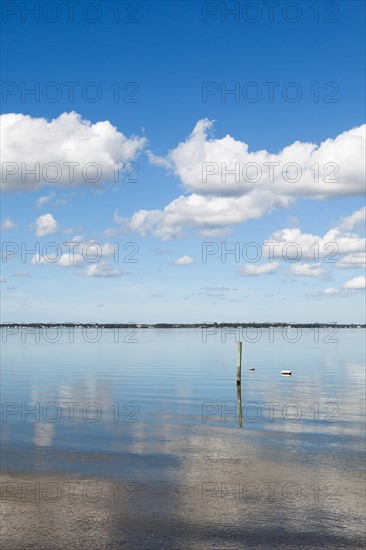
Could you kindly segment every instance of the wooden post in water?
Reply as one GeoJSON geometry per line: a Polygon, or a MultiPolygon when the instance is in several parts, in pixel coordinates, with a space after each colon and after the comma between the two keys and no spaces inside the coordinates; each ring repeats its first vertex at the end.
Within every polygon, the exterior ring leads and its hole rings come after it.
{"type": "Polygon", "coordinates": [[[242,341],[238,342],[238,355],[237,374],[237,384],[240,385],[241,383],[241,373],[242,355],[242,341]]]}

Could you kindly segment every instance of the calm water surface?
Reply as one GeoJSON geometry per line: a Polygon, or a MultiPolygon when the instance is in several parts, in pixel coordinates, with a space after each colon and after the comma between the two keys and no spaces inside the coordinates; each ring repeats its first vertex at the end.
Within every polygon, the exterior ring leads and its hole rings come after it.
{"type": "Polygon", "coordinates": [[[205,334],[199,329],[147,329],[136,331],[72,330],[59,333],[52,330],[3,336],[1,390],[2,410],[3,548],[133,548],[138,549],[333,548],[363,548],[365,501],[364,483],[365,361],[365,335],[362,329],[317,332],[303,329],[301,336],[293,329],[285,333],[250,330],[240,336],[243,341],[242,395],[236,393],[236,334],[205,334]],[[281,370],[292,370],[292,377],[281,376],[281,370]]]}

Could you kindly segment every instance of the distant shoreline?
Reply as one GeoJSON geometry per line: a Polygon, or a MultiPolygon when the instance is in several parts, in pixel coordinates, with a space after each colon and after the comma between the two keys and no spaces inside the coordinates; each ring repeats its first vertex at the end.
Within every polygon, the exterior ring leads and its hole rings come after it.
{"type": "Polygon", "coordinates": [[[0,323],[0,328],[60,328],[64,327],[71,328],[103,328],[107,329],[124,328],[148,329],[201,328],[209,328],[213,329],[228,328],[276,328],[274,329],[299,328],[366,328],[366,324],[348,323],[285,323],[281,322],[275,323],[242,323],[238,322],[234,323],[145,323],[86,323],[66,322],[44,323],[40,322],[28,323],[19,323],[13,322],[11,323],[0,323]]]}

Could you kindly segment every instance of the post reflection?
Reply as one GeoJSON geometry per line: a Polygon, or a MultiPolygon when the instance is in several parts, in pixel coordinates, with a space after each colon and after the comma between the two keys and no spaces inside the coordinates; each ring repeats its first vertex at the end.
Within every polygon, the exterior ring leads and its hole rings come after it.
{"type": "Polygon", "coordinates": [[[238,427],[241,428],[242,428],[242,401],[241,384],[237,384],[237,394],[238,414],[238,427]]]}

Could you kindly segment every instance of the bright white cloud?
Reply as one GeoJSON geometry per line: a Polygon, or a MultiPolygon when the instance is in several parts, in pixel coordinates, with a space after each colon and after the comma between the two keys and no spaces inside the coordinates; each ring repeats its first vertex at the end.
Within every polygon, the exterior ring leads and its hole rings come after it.
{"type": "Polygon", "coordinates": [[[365,289],[366,287],[366,277],[364,276],[359,276],[347,281],[343,284],[343,288],[346,290],[358,290],[365,289]]]}
{"type": "Polygon", "coordinates": [[[251,152],[247,143],[236,140],[229,135],[219,139],[210,138],[213,122],[203,118],[198,122],[190,136],[164,157],[160,157],[148,152],[150,162],[168,169],[178,176],[188,196],[182,195],[160,210],[138,210],[130,219],[114,218],[114,222],[122,224],[124,231],[135,231],[142,236],[151,234],[163,241],[175,238],[184,238],[186,228],[197,230],[204,237],[216,237],[229,234],[231,225],[259,218],[274,209],[290,207],[298,197],[321,200],[332,197],[360,195],[364,193],[365,168],[364,163],[365,125],[345,132],[333,139],[329,139],[319,144],[295,142],[276,154],[263,150],[251,152]]]}
{"type": "Polygon", "coordinates": [[[321,275],[325,273],[325,269],[318,264],[314,263],[315,264],[305,263],[297,263],[290,266],[289,274],[295,276],[316,277],[321,275]]]}
{"type": "Polygon", "coordinates": [[[17,225],[12,221],[10,217],[8,217],[4,219],[4,220],[1,224],[1,231],[4,231],[12,229],[18,226],[17,225]]]}
{"type": "MultiPolygon", "coordinates": [[[[49,121],[44,118],[37,118],[27,115],[11,113],[1,116],[2,149],[2,189],[8,191],[34,191],[46,185],[82,185],[97,186],[106,182],[114,182],[115,171],[111,167],[117,163],[125,163],[134,160],[145,144],[145,138],[134,136],[128,138],[108,121],[101,121],[94,124],[74,112],[60,114],[58,118],[49,121]],[[37,168],[37,177],[25,171],[33,169],[37,168]]],[[[41,202],[46,200],[46,196],[40,198],[41,202]]]]}
{"type": "Polygon", "coordinates": [[[279,265],[277,261],[272,263],[263,264],[257,265],[259,264],[251,264],[240,267],[238,271],[240,275],[247,276],[257,276],[274,273],[278,268],[279,265]]]}
{"type": "MultiPolygon", "coordinates": [[[[36,254],[32,257],[31,264],[46,265],[55,265],[59,267],[69,269],[76,275],[87,277],[106,277],[104,278],[118,277],[129,274],[128,272],[122,271],[112,266],[106,261],[102,259],[91,264],[82,254],[75,252],[73,254],[65,253],[58,257],[51,255],[47,257],[36,254]]],[[[111,255],[106,251],[105,256],[111,255]]],[[[90,251],[90,256],[92,255],[92,251],[90,251]]]]}
{"type": "Polygon", "coordinates": [[[228,135],[220,139],[211,138],[210,134],[214,123],[206,118],[198,122],[188,139],[169,152],[167,156],[162,158],[150,154],[150,161],[157,164],[170,167],[180,179],[188,191],[202,194],[230,196],[251,193],[255,189],[266,190],[278,195],[323,198],[338,196],[358,195],[364,193],[364,181],[365,165],[364,158],[366,125],[343,132],[334,139],[328,139],[319,145],[297,141],[275,154],[262,150],[251,152],[247,143],[239,141],[228,135]]]}
{"type": "Polygon", "coordinates": [[[244,222],[250,219],[257,219],[276,206],[288,206],[290,202],[282,198],[276,198],[269,193],[264,193],[259,197],[256,193],[240,197],[208,197],[197,194],[182,196],[174,200],[162,210],[141,210],[137,212],[128,220],[115,215],[113,221],[122,224],[122,229],[136,232],[142,237],[151,234],[163,241],[185,237],[185,228],[195,229],[199,230],[202,236],[214,238],[223,235],[227,235],[230,231],[229,224],[236,224],[244,222]]]}
{"type": "Polygon", "coordinates": [[[332,288],[327,288],[323,290],[321,294],[331,296],[335,295],[344,296],[349,293],[355,291],[366,289],[366,276],[358,276],[345,282],[340,289],[332,288]]]}
{"type": "MultiPolygon", "coordinates": [[[[264,250],[268,252],[271,247],[274,257],[281,258],[287,255],[294,258],[298,252],[299,259],[312,259],[314,262],[318,257],[322,259],[329,265],[333,264],[338,265],[338,261],[340,255],[357,255],[364,252],[366,245],[366,239],[353,233],[347,232],[343,229],[345,220],[358,218],[362,209],[355,212],[350,216],[341,220],[339,226],[332,228],[322,236],[309,233],[304,233],[298,228],[286,228],[273,233],[270,238],[264,244],[264,250]],[[271,246],[271,242],[276,244],[271,246]],[[296,243],[292,245],[289,243],[296,243]]],[[[345,267],[343,262],[341,267],[345,267]]]]}
{"type": "Polygon", "coordinates": [[[39,216],[36,221],[34,225],[36,236],[42,237],[51,234],[57,233],[59,229],[58,223],[51,213],[47,213],[47,214],[39,216]]]}
{"type": "MultiPolygon", "coordinates": [[[[102,268],[98,269],[98,273],[101,273],[103,268],[108,264],[102,260],[111,256],[115,256],[117,248],[114,244],[108,242],[100,244],[93,240],[86,241],[83,236],[75,236],[60,246],[60,252],[63,248],[68,251],[61,254],[51,253],[47,256],[42,256],[38,254],[34,254],[31,261],[32,264],[40,264],[44,265],[48,264],[55,265],[66,268],[79,268],[82,266],[88,267],[99,264],[102,268]]],[[[93,273],[93,268],[88,272],[93,273]]]]}
{"type": "Polygon", "coordinates": [[[174,264],[179,266],[184,265],[189,265],[194,263],[194,259],[189,256],[185,255],[174,261],[174,264]]]}

